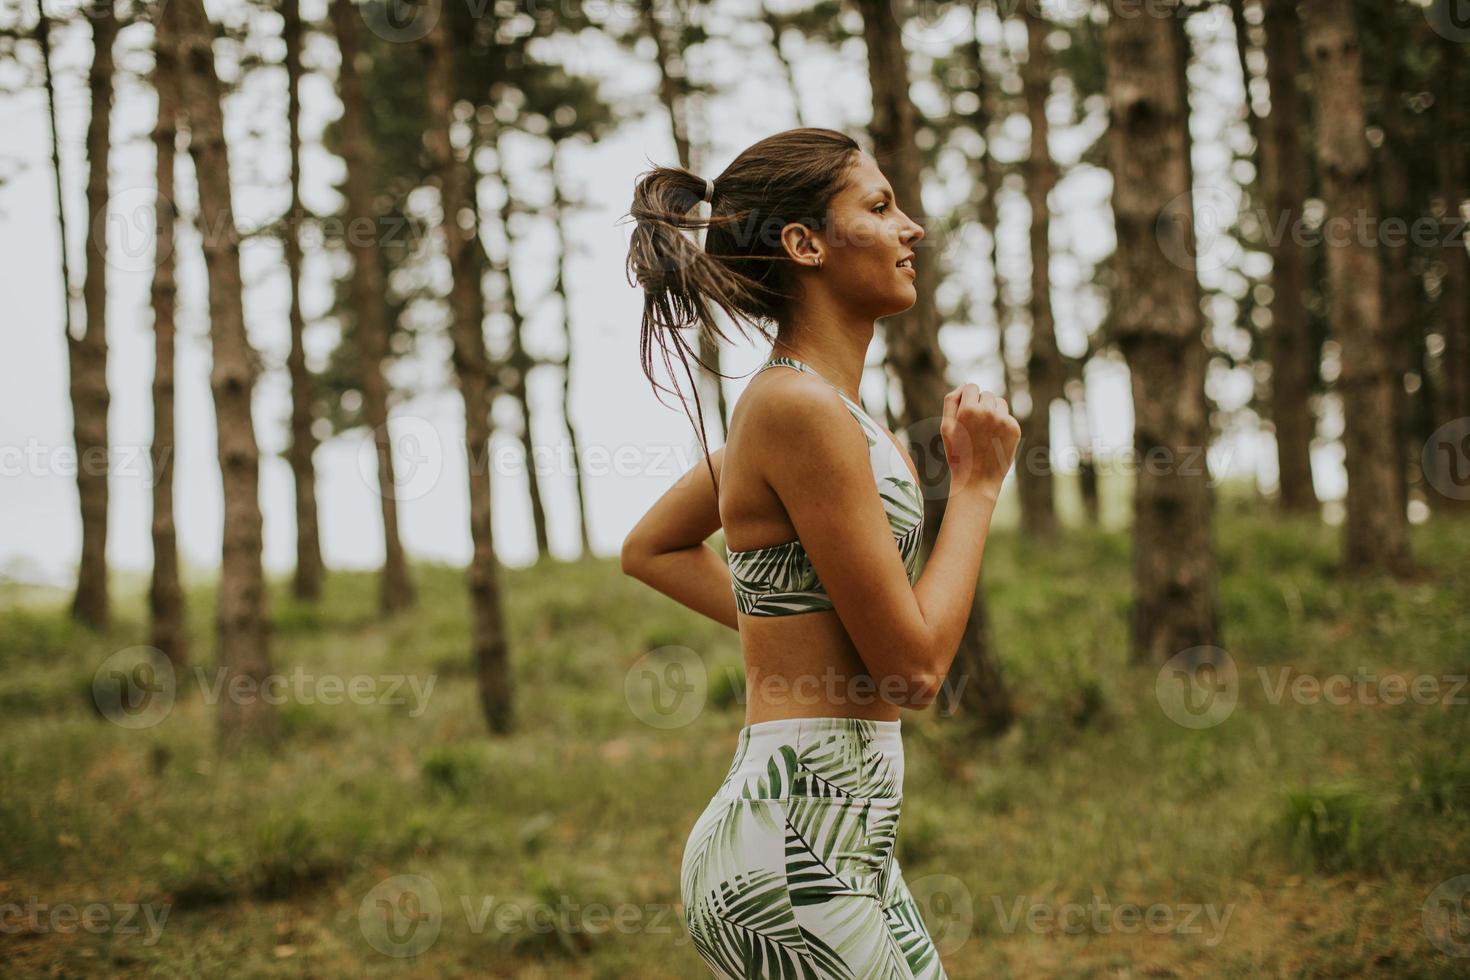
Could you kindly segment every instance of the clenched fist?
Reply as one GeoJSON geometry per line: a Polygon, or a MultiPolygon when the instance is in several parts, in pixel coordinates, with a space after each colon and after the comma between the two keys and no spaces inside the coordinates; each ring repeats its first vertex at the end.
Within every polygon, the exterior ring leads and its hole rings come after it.
{"type": "Polygon", "coordinates": [[[975,491],[998,495],[1002,481],[1012,464],[1021,432],[1019,424],[1009,411],[1006,401],[993,393],[981,390],[974,383],[965,383],[946,395],[940,431],[951,473],[951,493],[975,491]]]}

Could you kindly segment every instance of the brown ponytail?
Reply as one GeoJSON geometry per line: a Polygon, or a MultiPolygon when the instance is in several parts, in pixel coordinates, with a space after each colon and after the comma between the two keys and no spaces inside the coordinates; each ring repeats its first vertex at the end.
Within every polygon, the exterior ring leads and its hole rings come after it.
{"type": "Polygon", "coordinates": [[[834,129],[798,128],[775,134],[748,147],[715,179],[710,218],[692,214],[707,190],[704,178],[682,168],[656,167],[639,175],[629,216],[635,220],[626,265],[629,283],[641,286],[645,293],[639,351],[645,375],[656,392],[669,391],[683,399],[676,382],[672,390],[658,383],[652,369],[653,344],[656,340],[671,381],[675,376],[667,338],[671,338],[694,394],[697,419],[690,419],[708,456],[698,392],[688,360],[691,353],[696,363],[724,378],[713,366],[704,364],[683,334],[689,328],[708,331],[720,339],[729,339],[713,320],[712,305],[720,307],[743,334],[745,322],[771,342],[780,334],[797,288],[779,233],[785,225],[795,221],[816,230],[824,229],[830,200],[840,191],[861,149],[854,139],[834,129]],[[707,228],[703,249],[684,232],[707,228]]]}

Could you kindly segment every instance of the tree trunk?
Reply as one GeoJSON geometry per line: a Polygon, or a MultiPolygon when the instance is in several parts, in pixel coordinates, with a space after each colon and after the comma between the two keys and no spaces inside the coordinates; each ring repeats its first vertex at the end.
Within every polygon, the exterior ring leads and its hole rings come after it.
{"type": "Polygon", "coordinates": [[[579,523],[580,553],[583,557],[592,557],[586,490],[580,468],[580,453],[577,431],[572,419],[570,394],[573,352],[573,333],[567,271],[571,248],[567,224],[570,203],[562,192],[558,163],[559,144],[553,144],[550,171],[558,249],[558,261],[553,291],[561,300],[565,349],[561,364],[562,371],[561,404],[564,422],[568,434],[573,481],[576,493],[579,523]]]}
{"type": "MultiPolygon", "coordinates": [[[[1001,395],[1009,401],[1014,397],[1010,365],[1006,356],[1006,335],[1009,317],[1005,293],[1006,285],[1000,266],[998,198],[1002,182],[1001,167],[993,155],[992,126],[999,114],[998,86],[990,76],[984,63],[978,25],[979,0],[970,0],[971,31],[964,50],[966,65],[975,75],[977,100],[971,123],[984,144],[978,159],[976,181],[981,191],[976,216],[989,237],[989,262],[993,288],[992,308],[997,334],[996,340],[1001,369],[1001,395]]],[[[1028,487],[1017,481],[1018,495],[1024,497],[1028,487]]]]}
{"type": "MultiPolygon", "coordinates": [[[[888,177],[900,206],[924,225],[921,191],[921,162],[915,136],[915,120],[901,30],[891,6],[881,0],[858,0],[857,6],[863,17],[873,103],[872,135],[876,161],[888,177]]],[[[937,250],[927,257],[920,255],[916,264],[917,303],[885,331],[889,361],[901,383],[903,405],[901,427],[912,432],[920,422],[937,414],[949,389],[946,377],[947,361],[938,341],[939,316],[934,298],[939,276],[937,250]]],[[[984,599],[978,586],[968,625],[947,678],[940,703],[946,714],[959,712],[982,733],[999,735],[1014,723],[1014,707],[991,650],[984,599]]],[[[944,496],[926,491],[924,551],[931,550],[945,512],[944,496]]],[[[911,438],[911,451],[921,457],[933,450],[911,438]]],[[[934,472],[927,458],[918,461],[920,473],[934,472]]]]}
{"type": "Polygon", "coordinates": [[[1309,401],[1317,374],[1317,353],[1313,346],[1305,299],[1307,260],[1304,246],[1291,231],[1301,219],[1309,184],[1308,163],[1301,140],[1301,115],[1298,89],[1300,33],[1295,0],[1264,0],[1264,25],[1271,112],[1264,122],[1261,150],[1263,200],[1267,201],[1273,288],[1269,350],[1272,372],[1272,410],[1278,459],[1280,509],[1290,513],[1313,513],[1319,507],[1312,480],[1310,449],[1316,426],[1309,401]]]}
{"type": "Polygon", "coordinates": [[[1377,569],[1403,575],[1410,569],[1406,511],[1398,505],[1391,343],[1384,326],[1379,259],[1377,252],[1376,192],[1362,97],[1360,53],[1356,27],[1348,0],[1307,0],[1301,6],[1316,97],[1316,147],[1327,213],[1328,302],[1334,330],[1340,342],[1342,367],[1337,384],[1344,410],[1344,442],[1348,480],[1345,528],[1345,567],[1350,571],[1377,569]]]}
{"type": "MultiPolygon", "coordinates": [[[[509,175],[502,170],[500,176],[504,189],[498,214],[507,247],[504,263],[491,262],[487,251],[484,258],[503,275],[506,294],[506,312],[511,321],[509,359],[501,366],[510,371],[508,391],[520,409],[522,424],[519,436],[526,465],[527,487],[538,561],[550,558],[548,524],[535,460],[531,409],[528,390],[528,378],[534,363],[527,354],[524,344],[525,330],[524,317],[516,292],[511,267],[515,249],[511,228],[512,194],[509,175]]],[[[497,145],[497,159],[504,159],[497,145]]],[[[482,238],[479,247],[484,248],[482,238]]]]}
{"type": "Polygon", "coordinates": [[[772,49],[782,69],[783,79],[792,100],[796,125],[801,128],[809,127],[802,108],[800,87],[797,82],[793,63],[783,50],[782,41],[785,24],[780,15],[770,7],[769,0],[760,0],[760,18],[771,33],[771,43],[772,49]]]}
{"type": "Polygon", "coordinates": [[[341,120],[341,144],[345,167],[344,193],[348,218],[347,247],[353,259],[351,293],[363,397],[363,415],[375,447],[385,558],[379,582],[379,608],[385,616],[413,606],[415,595],[399,533],[396,500],[397,486],[393,461],[388,402],[389,388],[383,367],[388,353],[388,326],[385,304],[386,286],[379,249],[380,231],[374,200],[377,163],[366,120],[368,109],[357,64],[359,50],[357,19],[359,15],[352,0],[331,0],[331,16],[341,56],[338,83],[343,109],[341,120]]]}
{"type": "Polygon", "coordinates": [[[301,197],[300,83],[302,75],[301,57],[303,29],[298,0],[284,0],[281,7],[288,96],[287,116],[290,165],[290,204],[284,227],[283,252],[290,285],[289,318],[291,344],[287,359],[292,401],[288,458],[292,470],[295,496],[297,558],[292,591],[299,598],[313,600],[321,596],[324,568],[319,536],[313,455],[317,442],[312,430],[315,397],[313,377],[307,367],[304,346],[304,323],[300,300],[302,257],[300,230],[303,207],[301,197]]]}
{"type": "Polygon", "coordinates": [[[472,613],[472,641],[483,713],[492,732],[507,733],[513,729],[513,695],[508,646],[491,526],[491,489],[489,459],[489,375],[478,297],[480,287],[478,250],[458,223],[457,216],[471,205],[466,166],[456,159],[450,140],[453,100],[453,53],[447,17],[440,17],[428,35],[426,72],[427,120],[425,142],[440,183],[444,245],[453,275],[449,300],[453,346],[453,362],[465,409],[471,533],[474,549],[467,575],[472,613]]]}
{"type": "Polygon", "coordinates": [[[170,0],[163,10],[178,41],[184,111],[190,131],[189,147],[196,175],[203,250],[207,270],[212,360],[210,379],[217,424],[217,443],[224,502],[222,548],[216,618],[218,654],[223,687],[217,714],[217,729],[221,748],[228,752],[251,740],[272,741],[276,734],[276,716],[259,689],[271,673],[267,603],[262,564],[262,520],[258,494],[259,451],[252,425],[251,402],[257,359],[249,344],[243,312],[239,241],[232,210],[228,153],[224,135],[221,92],[211,46],[213,30],[201,0],[170,0]]]}
{"type": "Polygon", "coordinates": [[[71,615],[78,622],[99,630],[106,627],[110,616],[106,560],[109,456],[106,313],[107,288],[106,225],[109,194],[110,119],[113,99],[113,47],[118,25],[111,2],[88,12],[94,49],[89,75],[91,111],[86,137],[89,168],[86,191],[87,211],[83,224],[87,260],[83,288],[85,307],[85,332],[80,341],[68,333],[71,397],[82,535],[81,559],[71,615]]]}
{"type": "Polygon", "coordinates": [[[1085,356],[1070,366],[1070,375],[1064,386],[1067,404],[1069,429],[1072,440],[1078,451],[1078,482],[1084,522],[1094,528],[1100,525],[1100,504],[1098,492],[1098,473],[1092,447],[1092,432],[1088,414],[1086,385],[1084,371],[1086,360],[1085,356]]]}
{"type": "MultiPolygon", "coordinates": [[[[1187,55],[1182,27],[1172,16],[1111,16],[1105,30],[1110,112],[1109,142],[1114,183],[1112,201],[1117,231],[1117,287],[1113,295],[1116,337],[1130,369],[1135,419],[1136,485],[1134,499],[1134,598],[1132,634],[1134,661],[1159,664],[1187,648],[1217,644],[1216,568],[1211,536],[1212,500],[1205,457],[1208,433],[1204,380],[1206,361],[1198,283],[1192,265],[1181,260],[1195,254],[1185,66],[1187,55]]],[[[1173,2],[1158,8],[1175,15],[1173,2]]]]}
{"type": "Polygon", "coordinates": [[[1470,265],[1465,248],[1466,230],[1462,216],[1462,205],[1467,193],[1465,140],[1470,138],[1465,122],[1465,97],[1470,81],[1464,69],[1464,45],[1442,37],[1438,45],[1441,61],[1437,125],[1442,138],[1438,142],[1438,193],[1444,205],[1445,234],[1455,232],[1455,241],[1444,249],[1445,272],[1439,301],[1444,345],[1443,362],[1444,368],[1445,422],[1470,417],[1470,306],[1470,265]]]}
{"type": "MultiPolygon", "coordinates": [[[[1397,506],[1402,509],[1408,506],[1410,467],[1418,464],[1418,454],[1411,451],[1412,438],[1411,403],[1404,376],[1416,369],[1416,348],[1420,342],[1418,325],[1417,278],[1411,263],[1411,242],[1406,240],[1392,244],[1386,242],[1380,252],[1382,279],[1382,308],[1390,350],[1395,456],[1394,484],[1397,506]]],[[[1392,6],[1380,9],[1375,27],[1382,32],[1383,78],[1379,120],[1384,138],[1378,150],[1378,170],[1384,220],[1402,221],[1407,229],[1418,216],[1413,201],[1408,163],[1413,152],[1402,105],[1402,94],[1410,82],[1398,13],[1392,6]]]]}
{"type": "Polygon", "coordinates": [[[1065,371],[1056,342],[1050,290],[1050,218],[1048,196],[1057,181],[1057,167],[1049,151],[1046,109],[1053,74],[1052,59],[1047,44],[1048,23],[1032,4],[1021,8],[1028,35],[1028,59],[1021,75],[1031,132],[1026,171],[1027,194],[1031,212],[1030,247],[1032,262],[1030,310],[1031,336],[1027,368],[1027,381],[1031,407],[1022,423],[1024,443],[1018,456],[1017,480],[1028,484],[1021,496],[1023,525],[1028,536],[1050,537],[1056,534],[1053,472],[1050,461],[1050,421],[1052,404],[1062,398],[1065,371]]]}
{"type": "Polygon", "coordinates": [[[153,138],[156,154],[155,268],[150,296],[154,315],[155,369],[152,384],[153,433],[152,440],[152,525],[153,565],[149,591],[150,645],[162,652],[178,671],[188,663],[188,641],[174,520],[173,489],[175,443],[174,397],[176,284],[174,251],[176,218],[174,177],[179,95],[178,59],[169,19],[159,18],[155,25],[155,65],[152,79],[158,102],[153,138]]]}

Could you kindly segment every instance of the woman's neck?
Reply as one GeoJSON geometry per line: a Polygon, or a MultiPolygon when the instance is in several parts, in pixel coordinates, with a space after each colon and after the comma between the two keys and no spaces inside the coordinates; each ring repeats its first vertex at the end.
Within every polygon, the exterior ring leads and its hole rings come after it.
{"type": "Polygon", "coordinates": [[[789,343],[779,339],[772,345],[771,356],[792,358],[806,364],[861,405],[860,390],[867,350],[872,338],[872,328],[870,323],[866,338],[851,332],[804,330],[798,342],[789,343]]]}

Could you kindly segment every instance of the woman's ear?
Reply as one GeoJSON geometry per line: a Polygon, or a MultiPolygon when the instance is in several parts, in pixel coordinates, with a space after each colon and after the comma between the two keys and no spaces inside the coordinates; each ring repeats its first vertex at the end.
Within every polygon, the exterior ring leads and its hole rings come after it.
{"type": "Polygon", "coordinates": [[[801,265],[819,267],[822,262],[824,248],[816,232],[804,224],[792,221],[783,227],[781,233],[781,241],[788,258],[801,265]]]}

